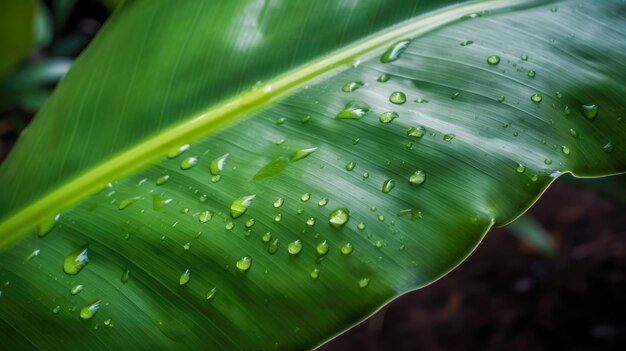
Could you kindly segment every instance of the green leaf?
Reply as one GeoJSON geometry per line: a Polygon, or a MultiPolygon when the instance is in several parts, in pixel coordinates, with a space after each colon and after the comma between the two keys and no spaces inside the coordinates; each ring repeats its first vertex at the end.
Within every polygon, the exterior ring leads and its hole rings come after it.
{"type": "Polygon", "coordinates": [[[560,173],[569,172],[582,177],[616,173],[626,170],[625,123],[623,119],[626,45],[623,2],[617,1],[497,1],[473,2],[433,11],[436,2],[321,2],[163,2],[127,1],[114,15],[84,54],[78,59],[0,169],[0,244],[7,248],[0,257],[0,282],[5,282],[0,299],[0,332],[14,341],[42,349],[69,348],[116,349],[300,349],[313,347],[367,316],[397,295],[428,285],[455,267],[470,253],[491,226],[507,224],[521,214],[560,173]]]}
{"type": "Polygon", "coordinates": [[[0,56],[0,80],[26,57],[31,50],[33,33],[33,23],[35,15],[36,4],[35,0],[8,0],[0,2],[0,49],[2,53],[0,56]]]}

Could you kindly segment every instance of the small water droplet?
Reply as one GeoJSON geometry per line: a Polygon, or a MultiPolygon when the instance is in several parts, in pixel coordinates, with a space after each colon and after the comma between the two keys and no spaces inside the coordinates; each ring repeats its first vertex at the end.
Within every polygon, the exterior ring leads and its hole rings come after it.
{"type": "Polygon", "coordinates": [[[396,42],[391,45],[383,54],[380,59],[380,63],[389,63],[397,60],[407,48],[411,41],[407,39],[396,42]]]}
{"type": "Polygon", "coordinates": [[[325,239],[323,242],[319,243],[316,247],[316,251],[319,256],[323,256],[327,254],[329,250],[329,245],[327,241],[325,239]]]}
{"type": "Polygon", "coordinates": [[[311,279],[315,280],[319,278],[320,270],[318,268],[314,268],[309,274],[311,279]]]}
{"type": "Polygon", "coordinates": [[[255,223],[255,219],[253,218],[251,218],[247,220],[244,225],[245,225],[246,228],[250,228],[254,226],[255,223]]]}
{"type": "Polygon", "coordinates": [[[369,285],[370,281],[370,279],[368,278],[363,278],[359,280],[358,284],[360,288],[365,288],[369,285]]]}
{"type": "Polygon", "coordinates": [[[545,160],[544,158],[544,164],[548,165],[552,164],[552,160],[550,158],[546,158],[545,160]]]}
{"type": "Polygon", "coordinates": [[[63,268],[65,273],[71,275],[75,275],[81,271],[88,263],[89,261],[87,248],[82,248],[73,252],[66,257],[64,261],[63,268]]]}
{"type": "Polygon", "coordinates": [[[130,275],[130,271],[129,269],[125,269],[122,273],[120,280],[123,284],[125,284],[129,281],[130,275]]]}
{"type": "Polygon", "coordinates": [[[487,58],[487,63],[490,65],[496,65],[500,63],[500,57],[496,55],[492,55],[487,58]]]}
{"type": "Polygon", "coordinates": [[[417,185],[424,183],[426,176],[425,172],[420,170],[418,170],[409,176],[409,180],[410,184],[417,185]]]}
{"type": "Polygon", "coordinates": [[[425,133],[425,129],[423,127],[419,126],[420,127],[411,127],[407,129],[407,136],[412,137],[418,138],[422,138],[423,137],[425,133]]]}
{"type": "Polygon", "coordinates": [[[603,151],[607,153],[611,153],[614,149],[614,146],[611,141],[609,141],[602,147],[603,151]]]}
{"type": "Polygon", "coordinates": [[[554,13],[555,13],[559,10],[555,7],[551,7],[553,8],[550,8],[550,11],[554,13]]]}
{"type": "Polygon", "coordinates": [[[591,104],[583,104],[581,107],[581,111],[584,117],[585,117],[590,120],[591,120],[595,119],[599,111],[599,107],[597,104],[593,104],[589,103],[591,104]]]}
{"type": "Polygon", "coordinates": [[[449,134],[444,134],[443,136],[443,140],[446,141],[450,142],[451,141],[455,138],[455,134],[451,133],[447,133],[449,134]]]}
{"type": "Polygon", "coordinates": [[[327,205],[328,203],[328,199],[323,197],[318,201],[318,206],[322,207],[327,205]]]}
{"type": "Polygon", "coordinates": [[[309,193],[305,193],[301,195],[301,201],[306,202],[310,200],[311,194],[309,193]]]}
{"type": "Polygon", "coordinates": [[[384,83],[388,81],[389,81],[390,77],[390,76],[386,74],[384,74],[380,75],[377,79],[378,82],[384,83]]]}
{"type": "Polygon", "coordinates": [[[341,253],[344,255],[350,255],[353,251],[353,247],[351,243],[347,243],[343,245],[341,249],[341,253]]]}
{"type": "Polygon", "coordinates": [[[301,122],[302,124],[306,124],[307,123],[311,120],[311,116],[307,115],[303,117],[302,116],[301,122]]]}
{"type": "Polygon", "coordinates": [[[268,253],[273,254],[277,252],[278,250],[278,239],[274,239],[268,246],[268,253]]]}
{"type": "Polygon", "coordinates": [[[460,96],[460,92],[456,92],[451,95],[451,99],[455,100],[460,96]]]}
{"type": "Polygon", "coordinates": [[[329,222],[331,226],[335,228],[339,228],[346,224],[349,220],[350,216],[350,211],[346,208],[337,208],[329,214],[329,222]]]}
{"type": "Polygon", "coordinates": [[[181,275],[179,279],[179,285],[186,285],[190,280],[190,273],[189,269],[186,269],[181,275]]]}
{"type": "Polygon", "coordinates": [[[534,93],[536,94],[531,95],[531,101],[535,103],[540,103],[542,100],[542,96],[538,94],[534,93]]]}
{"type": "Polygon", "coordinates": [[[179,156],[184,152],[190,148],[190,146],[189,144],[185,144],[171,151],[167,154],[167,157],[171,159],[175,158],[179,156]]]}
{"type": "Polygon", "coordinates": [[[520,165],[519,163],[515,169],[516,172],[520,174],[523,174],[525,172],[526,168],[526,167],[521,164],[520,165]]]}
{"type": "Polygon", "coordinates": [[[56,306],[52,309],[53,314],[58,314],[60,312],[61,308],[62,307],[58,305],[56,306]]]}
{"type": "Polygon", "coordinates": [[[498,96],[496,100],[501,103],[505,101],[505,96],[498,96]]]}
{"type": "Polygon", "coordinates": [[[267,232],[263,234],[261,238],[264,243],[268,243],[272,238],[272,236],[270,232],[267,232]]]}
{"type": "Polygon", "coordinates": [[[257,195],[248,195],[250,196],[246,196],[235,199],[232,203],[230,207],[230,211],[231,217],[235,219],[239,217],[245,213],[251,204],[251,203],[256,196],[257,195]]]}
{"type": "Polygon", "coordinates": [[[529,78],[535,78],[536,74],[537,73],[533,70],[528,71],[528,74],[527,74],[529,78]]]}
{"type": "Polygon", "coordinates": [[[366,228],[366,224],[364,222],[360,222],[357,224],[357,228],[360,230],[364,230],[366,228]]]}
{"type": "Polygon", "coordinates": [[[315,218],[311,217],[312,218],[307,219],[306,224],[309,226],[314,226],[315,224],[315,218]]]}
{"type": "Polygon", "coordinates": [[[33,258],[38,256],[41,250],[39,249],[35,249],[37,250],[32,251],[29,255],[25,257],[24,262],[25,263],[26,263],[32,260],[33,258]]]}
{"type": "Polygon", "coordinates": [[[275,208],[278,208],[282,206],[284,202],[284,198],[281,197],[281,198],[276,199],[273,204],[274,209],[275,208]]]}
{"type": "Polygon", "coordinates": [[[225,229],[230,231],[230,230],[234,229],[235,224],[232,222],[228,222],[227,224],[226,222],[225,229]]]}
{"type": "Polygon", "coordinates": [[[569,156],[571,151],[570,152],[570,148],[566,146],[561,146],[561,150],[564,155],[569,156]]]}
{"type": "Polygon", "coordinates": [[[187,170],[192,168],[198,163],[198,159],[199,158],[191,156],[193,157],[188,157],[182,160],[180,164],[180,168],[183,170],[187,170]]]}
{"type": "Polygon", "coordinates": [[[289,243],[287,249],[289,254],[292,255],[296,255],[300,253],[302,249],[302,244],[300,240],[296,240],[294,241],[289,243]]]}
{"type": "Polygon", "coordinates": [[[283,117],[279,118],[275,121],[276,126],[277,125],[281,125],[284,124],[285,120],[285,118],[283,117]]]}
{"type": "Polygon", "coordinates": [[[183,248],[185,251],[189,251],[191,246],[191,244],[192,243],[188,242],[183,245],[183,248]]]}
{"type": "Polygon", "coordinates": [[[521,59],[522,61],[526,61],[528,60],[528,56],[526,54],[522,54],[524,55],[521,55],[521,59]]]}
{"type": "Polygon", "coordinates": [[[207,291],[205,298],[208,301],[212,300],[215,297],[216,293],[216,288],[214,287],[207,291]]]}
{"type": "Polygon", "coordinates": [[[219,174],[219,172],[223,170],[227,159],[229,157],[229,153],[227,153],[211,161],[209,168],[212,175],[215,176],[219,174]]]}
{"type": "MultiPolygon", "coordinates": [[[[392,92],[389,97],[389,101],[395,104],[403,104],[405,103],[407,98],[406,97],[405,93],[398,91],[394,91],[396,92],[392,92]]],[[[397,118],[397,113],[396,116],[397,118]]]]}
{"type": "Polygon", "coordinates": [[[391,179],[388,179],[384,181],[381,189],[383,193],[389,193],[395,186],[396,185],[395,180],[391,179]]]}
{"type": "Polygon", "coordinates": [[[385,216],[383,215],[378,215],[377,218],[380,222],[384,222],[385,220],[385,216]]]}
{"type": "Polygon", "coordinates": [[[119,203],[118,208],[120,210],[122,210],[128,207],[141,198],[139,196],[135,196],[137,197],[127,198],[123,200],[119,203]]]}
{"type": "Polygon", "coordinates": [[[79,284],[72,287],[71,286],[70,293],[72,295],[76,295],[80,293],[84,288],[85,287],[81,284],[79,284]]]}
{"type": "Polygon", "coordinates": [[[212,219],[213,215],[212,211],[206,210],[204,211],[203,211],[199,214],[198,219],[200,223],[205,223],[210,220],[212,219]]]}
{"type": "Polygon", "coordinates": [[[578,138],[578,134],[576,130],[572,129],[570,129],[569,132],[572,137],[577,138],[578,138]]]}
{"type": "Polygon", "coordinates": [[[391,122],[396,118],[398,117],[398,113],[392,111],[388,111],[383,113],[379,116],[379,122],[384,123],[382,124],[387,124],[391,122]]]}
{"type": "Polygon", "coordinates": [[[466,46],[470,45],[474,43],[474,41],[470,40],[466,40],[462,42],[461,41],[460,46],[466,46]]]}
{"type": "Polygon", "coordinates": [[[278,213],[280,214],[277,214],[274,218],[274,222],[278,223],[279,222],[282,220],[282,214],[278,213]]]}
{"type": "Polygon", "coordinates": [[[169,175],[165,175],[156,179],[155,183],[160,186],[161,185],[165,184],[170,177],[169,175]]]}
{"type": "Polygon", "coordinates": [[[364,179],[368,179],[370,175],[369,172],[364,172],[362,176],[363,178],[364,179]]]}
{"type": "Polygon", "coordinates": [[[342,91],[345,92],[352,92],[364,86],[364,83],[360,81],[351,81],[342,86],[342,91]]]}
{"type": "Polygon", "coordinates": [[[38,236],[41,238],[45,237],[46,235],[52,231],[60,218],[60,214],[56,214],[53,218],[49,218],[41,222],[38,226],[38,236]]]}
{"type": "Polygon", "coordinates": [[[282,138],[280,139],[279,139],[275,141],[275,145],[281,145],[285,143],[283,142],[287,141],[283,138],[282,138]]]}
{"type": "Polygon", "coordinates": [[[101,300],[98,300],[81,308],[80,312],[79,313],[80,318],[84,320],[88,320],[92,319],[99,309],[100,307],[101,300]]]}
{"type": "Polygon", "coordinates": [[[301,149],[294,152],[290,159],[292,163],[293,162],[306,158],[318,149],[317,147],[313,147],[311,148],[301,149]]]}
{"type": "Polygon", "coordinates": [[[359,119],[365,115],[370,109],[369,105],[359,101],[351,101],[346,104],[343,110],[339,112],[336,116],[337,119],[359,119]]]}
{"type": "Polygon", "coordinates": [[[244,272],[248,271],[251,267],[252,263],[252,259],[249,257],[245,256],[236,262],[236,267],[240,272],[244,272]]]}

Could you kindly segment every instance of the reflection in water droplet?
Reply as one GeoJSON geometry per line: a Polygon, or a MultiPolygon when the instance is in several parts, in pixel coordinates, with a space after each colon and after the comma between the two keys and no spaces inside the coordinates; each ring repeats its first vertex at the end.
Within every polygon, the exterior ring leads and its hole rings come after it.
{"type": "Polygon", "coordinates": [[[350,215],[350,211],[346,208],[338,208],[331,212],[329,216],[329,222],[331,226],[335,228],[339,228],[344,225],[349,221],[350,215]]]}
{"type": "Polygon", "coordinates": [[[365,115],[370,109],[369,105],[359,101],[351,101],[346,104],[343,110],[336,115],[336,118],[341,119],[359,119],[365,115]]]}
{"type": "Polygon", "coordinates": [[[595,119],[599,111],[599,106],[595,104],[583,104],[581,107],[581,111],[584,117],[585,117],[590,120],[591,120],[595,119]]]}
{"type": "Polygon", "coordinates": [[[82,248],[73,252],[66,257],[64,261],[63,268],[65,273],[71,275],[75,275],[81,271],[88,263],[89,261],[87,248],[82,248]]]}
{"type": "Polygon", "coordinates": [[[256,195],[248,195],[250,196],[246,196],[239,198],[235,199],[232,203],[230,207],[230,211],[231,217],[235,219],[239,217],[244,214],[251,204],[252,200],[254,199],[256,195]]]}
{"type": "Polygon", "coordinates": [[[84,320],[88,320],[92,319],[99,309],[100,307],[101,300],[98,300],[94,302],[81,308],[80,312],[79,313],[80,318],[84,320]]]}
{"type": "Polygon", "coordinates": [[[410,43],[410,40],[406,39],[407,40],[402,40],[395,43],[390,46],[383,54],[380,59],[380,63],[389,63],[395,61],[400,58],[402,54],[406,49],[410,43]]]}
{"type": "Polygon", "coordinates": [[[342,87],[342,91],[345,92],[352,92],[364,86],[364,83],[360,81],[352,81],[347,83],[342,87]]]}
{"type": "Polygon", "coordinates": [[[409,176],[409,180],[410,184],[417,185],[424,183],[426,176],[425,172],[420,170],[418,170],[409,176]]]}
{"type": "Polygon", "coordinates": [[[306,157],[307,157],[318,149],[317,147],[313,147],[311,148],[301,149],[294,152],[294,153],[291,158],[291,162],[294,162],[302,159],[306,157]]]}
{"type": "Polygon", "coordinates": [[[240,272],[244,272],[248,271],[251,267],[252,263],[252,259],[251,258],[246,256],[242,258],[236,262],[236,267],[240,272]]]}
{"type": "Polygon", "coordinates": [[[179,279],[179,285],[186,285],[190,280],[190,272],[187,268],[181,275],[179,279]]]}
{"type": "Polygon", "coordinates": [[[383,113],[379,116],[379,122],[384,123],[382,124],[387,124],[391,122],[396,118],[398,117],[398,113],[392,111],[388,111],[383,113]]]}
{"type": "Polygon", "coordinates": [[[300,240],[296,240],[294,241],[289,243],[287,249],[290,255],[296,255],[300,253],[302,249],[302,244],[300,240]]]}

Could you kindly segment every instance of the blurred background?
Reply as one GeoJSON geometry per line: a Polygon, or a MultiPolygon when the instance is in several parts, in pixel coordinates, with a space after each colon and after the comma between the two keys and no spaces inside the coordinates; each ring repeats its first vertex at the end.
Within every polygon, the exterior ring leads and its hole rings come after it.
{"type": "MultiPolygon", "coordinates": [[[[581,180],[565,175],[552,186],[529,212],[507,227],[491,231],[471,256],[453,272],[426,288],[402,296],[380,310],[372,317],[321,347],[322,351],[345,350],[626,350],[626,175],[590,180],[581,180]]],[[[85,48],[120,0],[0,0],[0,162],[7,156],[19,135],[43,104],[76,57],[85,48]]]]}

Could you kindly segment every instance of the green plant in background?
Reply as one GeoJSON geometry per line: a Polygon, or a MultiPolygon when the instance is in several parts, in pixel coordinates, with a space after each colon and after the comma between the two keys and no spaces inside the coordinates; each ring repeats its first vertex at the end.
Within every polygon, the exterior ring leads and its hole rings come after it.
{"type": "Polygon", "coordinates": [[[309,349],[357,322],[402,293],[428,285],[461,263],[493,225],[506,225],[526,210],[552,181],[564,172],[586,177],[620,173],[626,169],[624,106],[624,3],[620,1],[481,1],[445,7],[454,1],[353,2],[195,2],[126,1],[73,66],[0,168],[0,244],[6,249],[0,256],[0,333],[18,348],[128,348],[309,349]]]}

